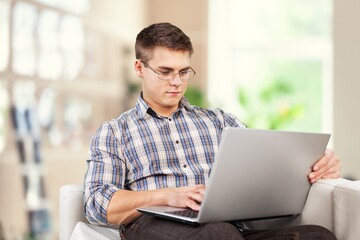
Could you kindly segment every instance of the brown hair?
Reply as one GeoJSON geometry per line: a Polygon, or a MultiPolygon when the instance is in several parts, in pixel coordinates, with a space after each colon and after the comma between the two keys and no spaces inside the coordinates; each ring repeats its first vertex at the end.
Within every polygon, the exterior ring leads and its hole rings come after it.
{"type": "Polygon", "coordinates": [[[165,47],[177,51],[187,51],[190,53],[190,57],[193,53],[193,49],[192,44],[189,37],[179,28],[169,23],[157,23],[149,26],[145,28],[137,35],[135,45],[135,50],[136,58],[146,62],[150,60],[152,56],[152,50],[156,47],[165,47]]]}

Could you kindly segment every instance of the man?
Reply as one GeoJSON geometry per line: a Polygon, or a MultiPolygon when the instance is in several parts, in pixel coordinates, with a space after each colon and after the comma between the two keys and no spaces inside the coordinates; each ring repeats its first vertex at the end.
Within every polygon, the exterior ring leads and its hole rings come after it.
{"type": "MultiPolygon", "coordinates": [[[[135,208],[152,205],[167,205],[177,207],[187,207],[198,211],[204,195],[206,178],[209,174],[224,126],[245,127],[237,118],[218,109],[212,110],[191,106],[184,97],[188,82],[196,75],[190,64],[193,49],[190,39],[178,28],[168,23],[151,24],[137,35],[135,47],[136,53],[135,70],[138,77],[142,79],[142,89],[135,107],[101,126],[92,140],[85,182],[85,212],[89,222],[120,225],[120,234],[122,239],[268,239],[292,239],[300,236],[307,239],[335,239],[331,233],[323,228],[315,226],[301,226],[288,229],[263,231],[243,230],[230,223],[225,222],[209,223],[197,227],[141,215],[135,208]]],[[[340,160],[331,150],[327,150],[324,155],[314,166],[308,178],[312,183],[322,178],[339,178],[340,160]]]]}

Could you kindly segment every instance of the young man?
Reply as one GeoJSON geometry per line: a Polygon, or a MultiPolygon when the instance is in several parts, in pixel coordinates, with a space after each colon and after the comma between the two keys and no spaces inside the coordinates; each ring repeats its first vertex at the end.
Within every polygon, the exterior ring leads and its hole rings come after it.
{"type": "MultiPolygon", "coordinates": [[[[135,70],[138,77],[142,79],[142,89],[135,107],[101,126],[92,140],[88,162],[88,169],[85,179],[85,212],[89,221],[95,223],[120,225],[120,234],[123,239],[272,239],[300,239],[334,239],[331,233],[323,228],[315,226],[301,226],[288,229],[263,231],[240,231],[235,225],[226,222],[208,223],[197,227],[141,215],[135,208],[152,205],[167,205],[177,207],[187,207],[198,211],[204,195],[206,178],[209,174],[224,126],[245,127],[236,117],[219,109],[212,110],[191,106],[184,97],[188,82],[194,77],[195,73],[191,66],[191,57],[193,49],[190,39],[178,28],[168,23],[151,24],[137,35],[135,47],[136,53],[135,70]]],[[[339,178],[340,160],[331,150],[327,150],[314,166],[308,178],[312,183],[322,178],[339,178]]]]}

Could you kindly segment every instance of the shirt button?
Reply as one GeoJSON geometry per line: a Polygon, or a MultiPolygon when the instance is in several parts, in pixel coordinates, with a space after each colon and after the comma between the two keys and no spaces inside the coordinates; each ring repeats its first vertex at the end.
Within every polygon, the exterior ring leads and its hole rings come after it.
{"type": "Polygon", "coordinates": [[[186,168],[188,166],[185,164],[184,163],[183,168],[186,168]]]}
{"type": "Polygon", "coordinates": [[[172,119],[170,118],[167,119],[170,121],[172,121],[172,119]]]}
{"type": "Polygon", "coordinates": [[[176,140],[176,144],[179,144],[179,142],[180,141],[176,140]]]}

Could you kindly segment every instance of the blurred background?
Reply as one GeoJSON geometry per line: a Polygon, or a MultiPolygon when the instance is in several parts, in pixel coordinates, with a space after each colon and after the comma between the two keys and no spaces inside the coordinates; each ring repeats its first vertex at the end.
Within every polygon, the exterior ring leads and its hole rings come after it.
{"type": "Polygon", "coordinates": [[[330,132],[332,136],[329,147],[334,148],[342,160],[343,178],[360,179],[360,155],[359,151],[360,121],[360,111],[356,104],[360,102],[360,29],[356,23],[360,22],[360,2],[356,0],[339,1],[323,0],[252,0],[196,0],[0,0],[0,239],[58,239],[58,189],[65,184],[78,184],[82,182],[86,168],[85,162],[91,137],[102,122],[114,118],[133,106],[141,89],[141,82],[136,77],[133,70],[135,37],[140,30],[154,22],[170,22],[181,28],[192,40],[195,50],[191,64],[198,74],[191,83],[186,95],[192,104],[207,107],[220,107],[234,114],[250,127],[256,128],[324,132],[330,132]]]}

